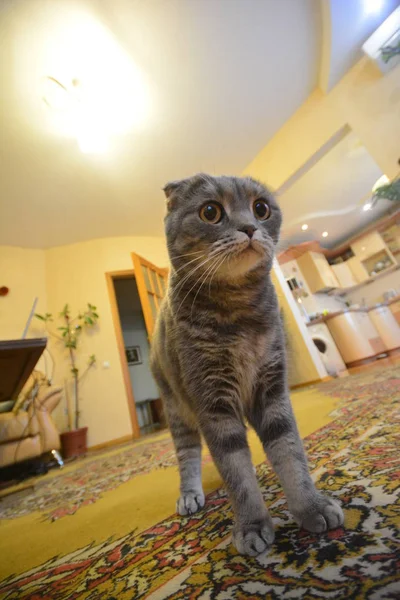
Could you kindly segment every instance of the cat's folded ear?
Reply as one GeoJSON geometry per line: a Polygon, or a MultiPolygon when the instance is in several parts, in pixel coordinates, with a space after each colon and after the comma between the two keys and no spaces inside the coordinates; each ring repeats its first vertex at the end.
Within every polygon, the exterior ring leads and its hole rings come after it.
{"type": "Polygon", "coordinates": [[[175,207],[177,198],[178,198],[179,194],[185,187],[189,179],[181,179],[183,180],[178,180],[167,183],[163,189],[164,192],[167,199],[167,205],[168,211],[172,210],[175,207]]]}
{"type": "Polygon", "coordinates": [[[169,199],[174,192],[178,191],[178,190],[181,186],[184,180],[179,180],[181,181],[175,181],[169,182],[164,186],[163,190],[167,199],[169,199]]]}
{"type": "Polygon", "coordinates": [[[196,190],[201,186],[207,183],[210,179],[210,177],[203,173],[199,173],[193,176],[180,180],[178,180],[167,183],[163,190],[167,199],[167,207],[169,211],[173,209],[180,197],[186,195],[190,196],[196,190]]]}

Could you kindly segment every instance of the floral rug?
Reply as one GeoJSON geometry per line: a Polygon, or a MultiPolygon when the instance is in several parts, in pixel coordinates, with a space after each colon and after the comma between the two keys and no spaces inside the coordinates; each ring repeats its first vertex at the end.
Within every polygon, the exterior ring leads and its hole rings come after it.
{"type": "Polygon", "coordinates": [[[4,498],[0,504],[0,519],[12,519],[39,511],[43,520],[55,521],[64,517],[74,515],[80,508],[94,503],[101,497],[104,492],[114,490],[120,485],[141,474],[148,473],[153,469],[170,467],[177,464],[172,441],[170,437],[150,443],[131,447],[118,453],[90,460],[70,472],[57,474],[56,482],[52,478],[38,485],[30,495],[23,498],[16,504],[12,495],[4,498]]]}
{"type": "MultiPolygon", "coordinates": [[[[230,543],[232,516],[224,490],[218,490],[208,495],[205,509],[193,517],[183,518],[174,515],[140,533],[132,532],[80,547],[68,554],[60,554],[25,572],[5,578],[0,585],[0,597],[8,600],[24,598],[53,600],[62,599],[150,599],[219,600],[269,598],[336,599],[368,599],[375,600],[400,598],[400,368],[395,367],[333,381],[323,386],[323,394],[342,399],[333,422],[307,437],[305,443],[314,477],[319,487],[340,501],[345,511],[345,527],[320,536],[301,531],[294,525],[277,479],[266,462],[257,467],[257,476],[276,527],[276,540],[269,554],[253,559],[238,555],[230,543]]],[[[154,451],[161,464],[173,460],[167,440],[154,451]]],[[[44,501],[46,519],[55,519],[52,502],[44,501]]],[[[57,523],[43,525],[54,527],[57,523]]]]}

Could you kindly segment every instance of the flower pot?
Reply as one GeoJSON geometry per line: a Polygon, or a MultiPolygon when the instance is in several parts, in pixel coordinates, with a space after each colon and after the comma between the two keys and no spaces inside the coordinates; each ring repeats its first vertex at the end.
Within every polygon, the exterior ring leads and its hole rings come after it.
{"type": "Polygon", "coordinates": [[[62,454],[65,459],[71,458],[79,456],[86,454],[87,450],[87,427],[77,429],[60,434],[62,454]]]}

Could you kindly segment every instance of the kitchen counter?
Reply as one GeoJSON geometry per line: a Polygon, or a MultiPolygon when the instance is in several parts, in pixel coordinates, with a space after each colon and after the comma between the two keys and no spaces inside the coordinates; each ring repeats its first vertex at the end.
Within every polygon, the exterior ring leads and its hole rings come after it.
{"type": "Polygon", "coordinates": [[[360,312],[364,313],[368,312],[371,308],[362,308],[364,307],[357,308],[353,308],[349,307],[340,311],[330,312],[315,319],[309,321],[306,325],[308,327],[317,324],[326,322],[331,319],[340,315],[352,312],[360,312]]]}
{"type": "Polygon", "coordinates": [[[394,303],[400,300],[400,294],[396,295],[398,296],[395,296],[389,300],[383,303],[383,305],[389,306],[394,303]]]}
{"type": "MultiPolygon", "coordinates": [[[[378,356],[385,353],[386,349],[384,344],[371,317],[375,314],[374,311],[370,311],[366,308],[350,308],[339,311],[330,313],[323,317],[323,321],[325,322],[334,341],[347,367],[352,367],[374,359],[378,356]]],[[[374,310],[390,312],[389,307],[383,307],[374,310]]],[[[310,323],[315,325],[315,320],[310,323]]]]}
{"type": "Polygon", "coordinates": [[[306,323],[307,327],[311,326],[315,324],[323,323],[341,314],[344,314],[350,312],[370,312],[370,311],[383,306],[389,306],[399,301],[400,301],[400,293],[394,297],[387,301],[375,304],[368,307],[362,307],[354,308],[350,307],[340,311],[330,312],[325,315],[322,315],[306,323]]]}
{"type": "Polygon", "coordinates": [[[400,349],[400,340],[399,315],[396,311],[400,304],[400,294],[384,302],[367,307],[351,307],[328,313],[310,321],[307,325],[311,329],[314,325],[325,324],[342,356],[347,367],[357,366],[384,354],[398,353],[400,349]]]}

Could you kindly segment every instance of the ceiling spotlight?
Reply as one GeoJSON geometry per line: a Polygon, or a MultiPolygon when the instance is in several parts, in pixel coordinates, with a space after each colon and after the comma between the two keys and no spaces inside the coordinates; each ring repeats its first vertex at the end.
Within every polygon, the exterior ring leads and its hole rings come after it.
{"type": "Polygon", "coordinates": [[[372,209],[372,203],[370,202],[366,202],[363,206],[363,211],[368,211],[372,209]]]}
{"type": "Polygon", "coordinates": [[[322,237],[326,238],[327,236],[328,238],[328,233],[329,232],[325,231],[322,233],[322,237]]]}
{"type": "Polygon", "coordinates": [[[304,232],[305,231],[308,229],[308,224],[303,224],[301,228],[304,232]]]}
{"type": "Polygon", "coordinates": [[[379,13],[382,9],[383,5],[383,0],[364,0],[364,10],[367,15],[379,13]]]}

